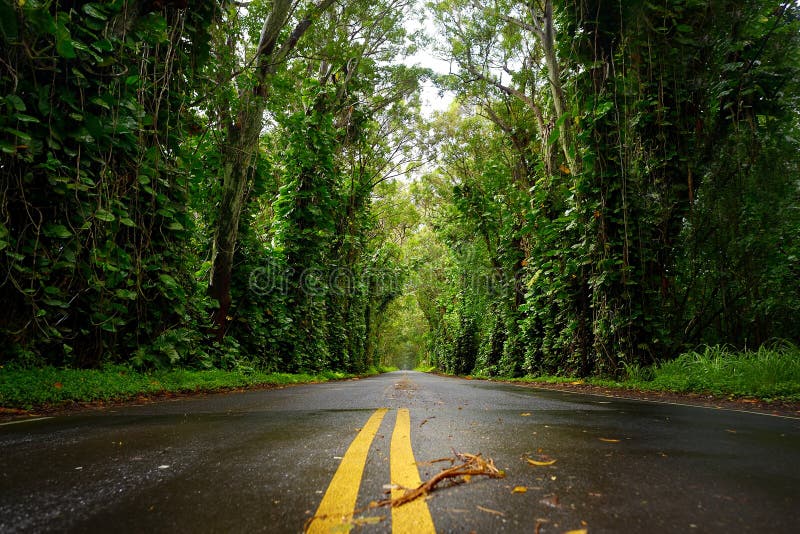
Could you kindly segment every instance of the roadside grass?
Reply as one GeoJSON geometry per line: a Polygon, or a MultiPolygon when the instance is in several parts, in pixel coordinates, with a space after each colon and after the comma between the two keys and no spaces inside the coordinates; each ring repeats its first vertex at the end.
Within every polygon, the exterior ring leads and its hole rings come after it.
{"type": "Polygon", "coordinates": [[[786,344],[762,347],[755,351],[738,352],[724,346],[710,346],[681,355],[676,359],[651,366],[628,366],[622,379],[613,379],[598,377],[580,378],[559,376],[529,376],[512,380],[526,383],[577,384],[582,383],[604,387],[684,393],[708,394],[722,397],[741,398],[752,398],[769,401],[800,402],[800,348],[786,344]]]}
{"type": "MultiPolygon", "coordinates": [[[[210,392],[240,388],[284,385],[321,382],[351,378],[357,375],[329,371],[313,374],[268,373],[256,371],[194,370],[180,369],[146,372],[140,372],[124,366],[110,366],[99,370],[60,369],[51,367],[38,369],[0,369],[0,407],[10,409],[22,409],[27,410],[44,407],[54,407],[77,403],[124,401],[143,395],[158,395],[197,392],[210,392]]],[[[372,368],[365,375],[379,374],[387,371],[381,368],[372,368]]]]}
{"type": "Polygon", "coordinates": [[[708,393],[716,395],[740,397],[751,397],[767,400],[800,401],[800,347],[782,345],[784,346],[762,347],[756,351],[734,352],[723,346],[707,347],[700,352],[692,352],[684,354],[674,360],[660,364],[653,369],[653,378],[643,383],[654,389],[664,389],[669,391],[708,393]]]}

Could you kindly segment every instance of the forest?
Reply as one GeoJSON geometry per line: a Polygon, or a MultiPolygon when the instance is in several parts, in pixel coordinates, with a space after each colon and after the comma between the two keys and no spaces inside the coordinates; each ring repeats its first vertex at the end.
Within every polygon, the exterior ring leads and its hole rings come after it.
{"type": "Polygon", "coordinates": [[[426,4],[413,0],[108,0],[0,0],[0,366],[90,369],[119,364],[140,370],[177,368],[359,373],[381,366],[428,366],[446,373],[488,376],[618,376],[677,357],[699,346],[723,345],[738,350],[800,343],[800,12],[797,2],[758,0],[432,0],[426,4]],[[449,106],[432,112],[423,105],[422,88],[434,86],[449,106]],[[446,73],[406,60],[422,52],[450,64],[446,73]]]}

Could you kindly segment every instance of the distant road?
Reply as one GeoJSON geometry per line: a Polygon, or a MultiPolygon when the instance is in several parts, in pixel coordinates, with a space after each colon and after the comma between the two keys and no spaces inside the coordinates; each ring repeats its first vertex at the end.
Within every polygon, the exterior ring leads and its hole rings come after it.
{"type": "Polygon", "coordinates": [[[367,379],[206,396],[0,425],[0,532],[304,532],[348,532],[341,515],[358,532],[526,533],[601,532],[800,532],[800,420],[734,411],[623,400],[407,372],[397,372],[367,379]],[[438,489],[428,497],[397,508],[369,508],[370,502],[385,499],[394,482],[394,494],[428,479],[450,463],[428,463],[455,453],[483,454],[507,474],[502,480],[475,476],[467,483],[438,489]]]}

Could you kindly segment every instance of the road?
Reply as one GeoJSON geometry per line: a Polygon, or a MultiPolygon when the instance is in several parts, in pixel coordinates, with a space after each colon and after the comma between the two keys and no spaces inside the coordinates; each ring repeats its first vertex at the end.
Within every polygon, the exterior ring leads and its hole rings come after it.
{"type": "MultiPolygon", "coordinates": [[[[0,532],[275,532],[330,531],[325,510],[350,509],[345,520],[357,532],[493,532],[559,533],[584,529],[590,532],[798,532],[800,520],[800,420],[716,409],[623,400],[401,371],[366,379],[239,393],[221,394],[75,414],[0,425],[0,532]],[[454,456],[454,451],[490,457],[506,478],[473,477],[466,483],[441,487],[425,498],[397,508],[368,508],[395,484],[394,495],[451,465],[429,461],[454,456]],[[527,459],[548,463],[553,465],[531,465],[527,459]]],[[[347,524],[332,531],[348,532],[347,524]]]]}

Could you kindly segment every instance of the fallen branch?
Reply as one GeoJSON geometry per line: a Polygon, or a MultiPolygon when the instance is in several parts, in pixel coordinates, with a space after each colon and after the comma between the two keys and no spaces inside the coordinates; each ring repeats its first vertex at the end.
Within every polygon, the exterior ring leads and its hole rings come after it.
{"type": "Polygon", "coordinates": [[[496,467],[492,459],[485,459],[479,454],[475,455],[464,453],[456,453],[456,458],[447,459],[453,464],[459,459],[462,463],[449,468],[444,469],[416,488],[407,490],[404,494],[398,497],[387,499],[372,503],[369,507],[394,507],[401,506],[431,493],[440,482],[450,480],[457,484],[468,481],[473,476],[486,476],[490,478],[503,478],[506,474],[496,467]]]}

